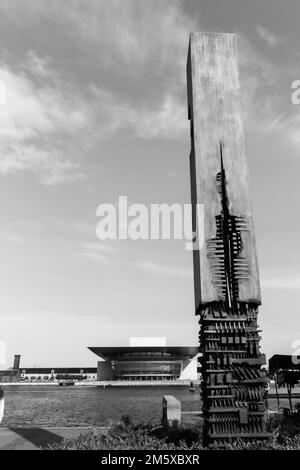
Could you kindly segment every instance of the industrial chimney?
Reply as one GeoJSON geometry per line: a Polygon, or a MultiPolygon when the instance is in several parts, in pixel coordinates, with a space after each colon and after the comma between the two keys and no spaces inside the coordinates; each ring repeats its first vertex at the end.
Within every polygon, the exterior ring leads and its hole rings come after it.
{"type": "Polygon", "coordinates": [[[13,371],[14,370],[19,370],[20,366],[20,361],[21,355],[14,355],[13,371]]]}

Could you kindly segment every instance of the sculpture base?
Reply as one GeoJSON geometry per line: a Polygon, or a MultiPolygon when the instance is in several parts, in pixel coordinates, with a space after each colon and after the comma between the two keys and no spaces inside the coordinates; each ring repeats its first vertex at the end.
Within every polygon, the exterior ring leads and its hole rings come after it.
{"type": "Polygon", "coordinates": [[[268,379],[261,368],[266,362],[265,355],[260,353],[259,344],[260,339],[257,323],[258,308],[256,304],[239,303],[229,312],[221,301],[203,306],[198,310],[200,329],[200,351],[203,355],[198,359],[201,365],[202,381],[201,389],[203,405],[202,409],[204,421],[203,432],[203,446],[222,448],[236,440],[242,440],[248,442],[255,440],[269,440],[271,436],[266,430],[265,413],[265,390],[268,379]]]}

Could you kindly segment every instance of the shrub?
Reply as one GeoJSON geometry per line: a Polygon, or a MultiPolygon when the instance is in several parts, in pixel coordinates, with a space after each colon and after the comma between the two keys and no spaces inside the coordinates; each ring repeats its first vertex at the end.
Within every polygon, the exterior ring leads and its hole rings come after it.
{"type": "MultiPolygon", "coordinates": [[[[180,450],[201,450],[201,430],[200,426],[173,427],[172,429],[166,430],[160,425],[155,426],[150,423],[133,423],[129,415],[122,417],[120,422],[112,426],[106,434],[100,433],[91,428],[89,432],[72,439],[65,439],[62,443],[49,445],[46,449],[59,450],[180,450]]],[[[233,443],[227,444],[226,448],[229,450],[300,450],[300,436],[299,425],[287,421],[276,427],[273,422],[270,425],[270,430],[273,434],[271,441],[254,441],[247,443],[238,439],[233,443]]]]}
{"type": "Polygon", "coordinates": [[[276,436],[276,434],[270,442],[254,441],[256,442],[246,443],[241,441],[237,441],[232,444],[228,444],[227,448],[230,450],[300,450],[300,435],[292,437],[284,436],[282,435],[276,436]]]}
{"type": "Polygon", "coordinates": [[[105,435],[95,430],[91,429],[85,434],[73,439],[65,439],[61,444],[52,444],[46,449],[59,450],[143,450],[162,450],[189,449],[201,449],[199,431],[191,428],[175,428],[167,432],[160,425],[146,424],[142,423],[134,424],[129,416],[123,416],[118,424],[113,425],[105,435]]]}

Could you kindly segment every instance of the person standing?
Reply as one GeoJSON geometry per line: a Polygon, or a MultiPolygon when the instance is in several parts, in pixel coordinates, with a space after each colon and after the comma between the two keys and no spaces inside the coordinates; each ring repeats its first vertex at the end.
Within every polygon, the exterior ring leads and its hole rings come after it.
{"type": "Polygon", "coordinates": [[[0,387],[0,423],[1,423],[3,418],[4,412],[4,392],[2,387],[0,387]]]}
{"type": "Polygon", "coordinates": [[[263,398],[265,406],[267,413],[269,412],[269,402],[268,395],[269,397],[270,386],[269,382],[266,382],[265,384],[263,398]]]}

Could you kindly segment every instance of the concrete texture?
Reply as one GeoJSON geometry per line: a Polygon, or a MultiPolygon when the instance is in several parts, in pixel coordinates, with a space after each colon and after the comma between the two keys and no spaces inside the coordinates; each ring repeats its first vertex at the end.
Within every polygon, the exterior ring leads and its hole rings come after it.
{"type": "MultiPolygon", "coordinates": [[[[40,448],[50,444],[59,443],[66,438],[74,438],[79,436],[79,435],[87,433],[90,428],[88,427],[18,427],[4,428],[0,428],[0,450],[41,450],[40,448]]],[[[101,432],[106,433],[109,428],[105,427],[100,427],[94,428],[98,433],[101,432]]]]}
{"type": "Polygon", "coordinates": [[[221,211],[220,195],[217,190],[216,177],[221,168],[220,151],[220,141],[223,148],[223,159],[227,183],[227,191],[230,204],[229,210],[232,215],[246,217],[249,229],[241,231],[242,240],[247,248],[247,258],[249,265],[249,274],[247,278],[239,279],[239,301],[260,303],[260,289],[251,206],[249,195],[248,173],[240,98],[240,87],[238,70],[236,36],[232,34],[204,33],[191,33],[187,66],[188,104],[188,112],[191,129],[191,187],[193,204],[203,204],[204,221],[193,213],[193,230],[196,229],[198,244],[204,239],[204,244],[193,251],[194,261],[194,272],[196,310],[199,305],[219,301],[220,297],[213,279],[206,242],[216,236],[216,217],[221,211]]]}

